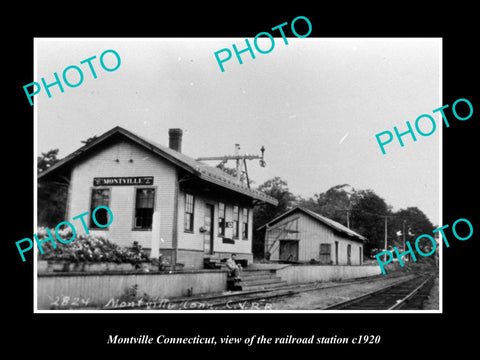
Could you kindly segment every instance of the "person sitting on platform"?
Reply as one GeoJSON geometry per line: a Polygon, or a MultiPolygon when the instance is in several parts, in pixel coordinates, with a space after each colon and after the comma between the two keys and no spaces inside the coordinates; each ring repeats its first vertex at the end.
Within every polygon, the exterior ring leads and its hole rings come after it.
{"type": "Polygon", "coordinates": [[[231,277],[235,280],[240,280],[239,274],[242,269],[241,265],[236,263],[236,254],[232,253],[230,259],[229,257],[226,261],[226,266],[229,272],[229,277],[231,277]]]}

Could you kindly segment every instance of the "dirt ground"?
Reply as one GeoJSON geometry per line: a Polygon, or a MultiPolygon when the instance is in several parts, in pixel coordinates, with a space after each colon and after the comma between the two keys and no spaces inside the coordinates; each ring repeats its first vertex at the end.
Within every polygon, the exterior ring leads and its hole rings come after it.
{"type": "MultiPolygon", "coordinates": [[[[270,300],[270,306],[272,310],[308,310],[321,309],[330,305],[356,297],[381,288],[399,281],[399,274],[391,275],[387,274],[382,278],[378,278],[373,281],[354,284],[350,284],[345,286],[329,288],[325,288],[293,295],[288,297],[270,300]]],[[[428,309],[438,309],[438,278],[432,289],[432,294],[429,300],[428,309]],[[435,292],[437,300],[435,304],[435,292]]],[[[411,274],[402,274],[404,276],[414,276],[411,274]]]]}

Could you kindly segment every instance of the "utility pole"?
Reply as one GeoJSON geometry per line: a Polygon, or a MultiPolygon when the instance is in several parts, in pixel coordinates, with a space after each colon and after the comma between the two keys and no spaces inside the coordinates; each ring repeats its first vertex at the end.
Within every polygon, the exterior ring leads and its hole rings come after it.
{"type": "Polygon", "coordinates": [[[403,238],[403,251],[405,254],[405,222],[407,221],[403,220],[403,228],[402,232],[403,238]]]}
{"type": "Polygon", "coordinates": [[[349,217],[351,209],[347,209],[349,208],[345,209],[339,209],[336,211],[345,211],[346,213],[347,224],[347,228],[351,229],[350,228],[350,224],[349,217]]]}
{"type": "MultiPolygon", "coordinates": [[[[385,243],[384,248],[385,246],[384,250],[387,251],[387,220],[389,217],[393,217],[392,215],[388,216],[389,215],[382,215],[384,216],[379,216],[385,218],[385,243]]],[[[385,252],[384,258],[384,262],[386,262],[386,254],[385,252]]]]}

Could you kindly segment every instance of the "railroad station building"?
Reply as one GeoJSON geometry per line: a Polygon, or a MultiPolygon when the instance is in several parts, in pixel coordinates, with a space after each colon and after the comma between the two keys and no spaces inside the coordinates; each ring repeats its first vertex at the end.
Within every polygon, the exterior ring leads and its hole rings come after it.
{"type": "MultiPolygon", "coordinates": [[[[217,168],[196,160],[181,152],[183,134],[181,129],[169,129],[169,147],[141,137],[121,127],[115,127],[77,150],[38,175],[38,181],[61,181],[68,184],[67,219],[89,211],[90,219],[85,219],[90,233],[102,235],[120,246],[131,246],[135,240],[152,256],[159,252],[172,264],[183,263],[186,269],[196,269],[203,268],[205,258],[218,255],[226,257],[235,252],[238,258],[252,262],[252,208],[265,203],[276,205],[277,200],[249,187],[238,179],[217,168]],[[99,228],[91,218],[92,210],[102,205],[112,210],[113,222],[106,228],[99,228]]],[[[107,224],[109,213],[102,209],[97,211],[95,218],[101,224],[107,224]]],[[[80,226],[75,229],[80,233],[85,230],[80,226]]]]}
{"type": "Polygon", "coordinates": [[[307,262],[314,261],[321,264],[330,265],[362,265],[363,259],[364,244],[368,239],[341,224],[302,207],[295,207],[278,216],[259,228],[265,230],[265,254],[269,254],[271,261],[307,262]]]}

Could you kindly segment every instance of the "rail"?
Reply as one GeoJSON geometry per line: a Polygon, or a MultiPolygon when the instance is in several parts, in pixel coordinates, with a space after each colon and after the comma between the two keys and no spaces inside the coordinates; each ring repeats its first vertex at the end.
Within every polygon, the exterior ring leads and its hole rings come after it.
{"type": "Polygon", "coordinates": [[[330,305],[330,306],[321,308],[322,310],[345,309],[367,308],[375,306],[378,307],[378,303],[385,303],[375,310],[398,310],[404,306],[418,294],[420,290],[424,288],[427,284],[433,280],[433,275],[428,275],[425,279],[425,275],[420,275],[416,277],[398,281],[394,283],[354,298],[330,305]],[[394,298],[398,296],[402,297],[398,300],[393,300],[388,298],[394,298]],[[388,302],[396,301],[393,305],[387,305],[388,302]],[[414,287],[412,291],[412,283],[414,287]]]}
{"type": "MultiPolygon", "coordinates": [[[[381,278],[381,276],[376,275],[360,278],[344,280],[332,283],[323,283],[319,282],[311,283],[292,284],[283,286],[273,289],[263,289],[247,291],[237,291],[226,293],[220,293],[203,296],[199,296],[176,298],[170,298],[168,301],[173,307],[183,309],[183,307],[178,305],[187,302],[194,302],[209,303],[208,309],[213,310],[220,310],[228,305],[230,309],[239,303],[260,301],[264,300],[291,296],[295,294],[325,289],[329,289],[338,287],[347,286],[353,284],[359,284],[372,281],[372,280],[381,278]]],[[[136,307],[140,309],[146,306],[136,307]]],[[[398,281],[394,284],[397,284],[402,281],[398,281]]]]}
{"type": "Polygon", "coordinates": [[[398,300],[396,304],[387,309],[389,310],[394,310],[399,309],[402,307],[411,299],[422,289],[430,282],[433,281],[433,276],[431,275],[426,279],[417,287],[409,294],[400,300],[398,300]]]}

